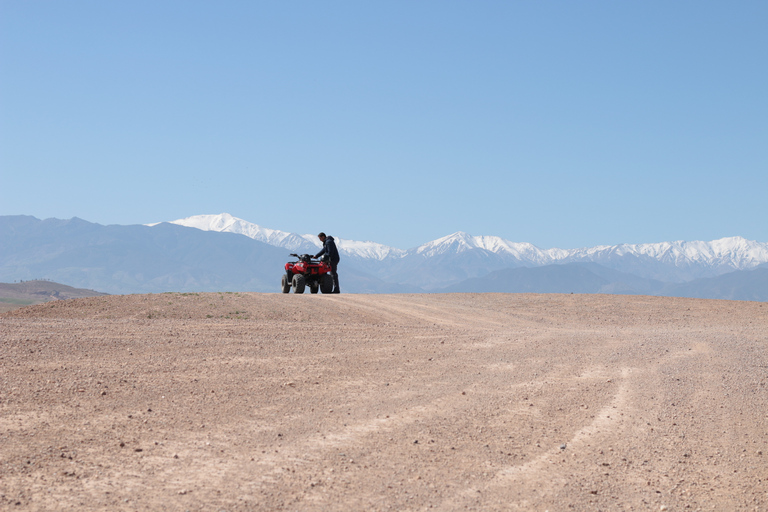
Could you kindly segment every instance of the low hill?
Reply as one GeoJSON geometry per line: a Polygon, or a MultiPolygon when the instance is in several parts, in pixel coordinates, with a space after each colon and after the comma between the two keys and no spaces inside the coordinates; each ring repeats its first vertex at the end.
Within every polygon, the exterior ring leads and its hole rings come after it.
{"type": "Polygon", "coordinates": [[[61,300],[108,295],[103,293],[92,290],[76,288],[46,280],[34,280],[17,283],[0,283],[0,312],[14,309],[19,307],[47,302],[55,300],[61,300]]]}

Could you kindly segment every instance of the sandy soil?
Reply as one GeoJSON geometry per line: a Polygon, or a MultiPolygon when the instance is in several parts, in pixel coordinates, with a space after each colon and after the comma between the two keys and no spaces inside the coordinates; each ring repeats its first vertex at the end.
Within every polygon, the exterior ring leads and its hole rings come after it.
{"type": "Polygon", "coordinates": [[[668,298],[583,295],[306,295],[213,293],[116,296],[58,301],[20,309],[0,315],[0,508],[4,510],[565,510],[768,510],[768,304],[668,298]]]}

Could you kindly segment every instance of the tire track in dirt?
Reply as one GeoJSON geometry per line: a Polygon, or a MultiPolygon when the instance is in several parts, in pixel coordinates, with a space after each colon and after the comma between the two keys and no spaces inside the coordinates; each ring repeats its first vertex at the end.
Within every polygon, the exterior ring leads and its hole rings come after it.
{"type": "MultiPolygon", "coordinates": [[[[499,321],[485,319],[481,323],[477,315],[466,311],[462,308],[448,308],[427,304],[418,296],[398,296],[394,298],[385,296],[362,296],[353,296],[348,302],[349,306],[370,312],[394,323],[405,323],[409,320],[421,323],[433,324],[460,329],[474,329],[483,330],[490,325],[503,325],[499,321]]],[[[345,300],[340,297],[334,297],[333,300],[345,300]]]]}
{"type": "MultiPolygon", "coordinates": [[[[611,371],[602,366],[588,369],[577,377],[563,378],[564,382],[571,381],[597,380],[611,382],[618,381],[617,389],[587,425],[568,425],[569,434],[563,433],[564,442],[546,448],[529,461],[502,467],[495,472],[488,482],[481,486],[467,488],[445,500],[438,509],[449,510],[476,505],[480,496],[499,494],[511,488],[524,489],[535,493],[537,485],[545,481],[549,487],[566,486],[568,479],[564,472],[558,473],[557,465],[573,452],[582,450],[592,437],[597,435],[609,437],[619,436],[619,431],[626,428],[624,420],[615,420],[627,410],[631,373],[638,371],[628,368],[623,368],[618,371],[611,371]]],[[[516,502],[505,505],[507,510],[526,510],[537,509],[538,500],[516,502]]],[[[523,416],[526,411],[522,410],[517,413],[523,416]]],[[[546,491],[538,493],[546,496],[546,491]]]]}

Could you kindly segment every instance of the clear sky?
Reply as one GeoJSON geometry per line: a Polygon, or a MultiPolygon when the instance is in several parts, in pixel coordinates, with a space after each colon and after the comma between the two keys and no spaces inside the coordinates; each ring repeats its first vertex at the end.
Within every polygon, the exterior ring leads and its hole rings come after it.
{"type": "Polygon", "coordinates": [[[0,0],[0,214],[82,219],[103,224],[140,224],[224,212],[269,228],[300,233],[324,231],[342,238],[374,241],[406,249],[461,230],[476,235],[493,235],[546,248],[713,239],[734,235],[768,242],[768,3],[764,1],[403,1],[88,1],[0,0]]]}

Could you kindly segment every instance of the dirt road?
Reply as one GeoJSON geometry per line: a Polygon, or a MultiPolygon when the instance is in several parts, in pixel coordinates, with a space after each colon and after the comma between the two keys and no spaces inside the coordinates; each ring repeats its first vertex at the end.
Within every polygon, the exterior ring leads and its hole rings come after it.
{"type": "Polygon", "coordinates": [[[303,295],[212,293],[117,296],[58,301],[0,314],[0,509],[5,510],[552,510],[768,510],[768,304],[651,297],[579,295],[303,295]]]}

